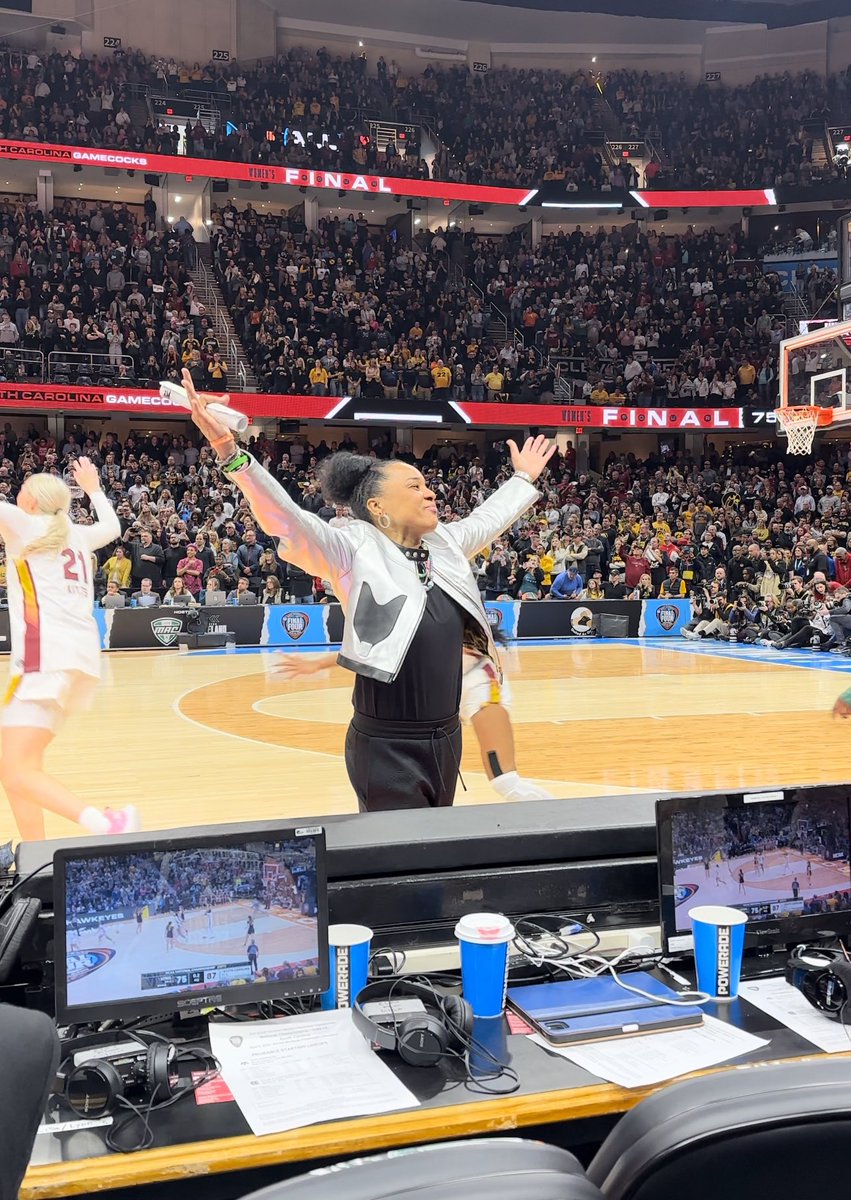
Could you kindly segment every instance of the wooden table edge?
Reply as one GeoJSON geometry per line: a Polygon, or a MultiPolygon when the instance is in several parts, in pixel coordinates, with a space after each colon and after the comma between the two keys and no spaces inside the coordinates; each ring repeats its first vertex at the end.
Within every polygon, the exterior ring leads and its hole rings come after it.
{"type": "Polygon", "coordinates": [[[727,1070],[743,1070],[782,1063],[851,1056],[851,1050],[835,1055],[815,1054],[743,1064],[729,1063],[642,1088],[626,1089],[607,1083],[430,1108],[415,1108],[386,1114],[334,1121],[261,1137],[251,1134],[159,1147],[126,1155],[114,1154],[29,1168],[19,1194],[19,1200],[43,1200],[109,1191],[113,1189],[265,1167],[288,1162],[303,1162],[309,1171],[311,1160],[385,1150],[400,1146],[510,1131],[528,1126],[624,1113],[646,1097],[675,1082],[727,1070]]]}

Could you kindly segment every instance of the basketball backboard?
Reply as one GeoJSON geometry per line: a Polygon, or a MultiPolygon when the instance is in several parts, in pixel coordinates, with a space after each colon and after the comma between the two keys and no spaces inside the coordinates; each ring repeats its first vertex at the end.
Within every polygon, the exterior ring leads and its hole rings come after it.
{"type": "Polygon", "coordinates": [[[834,409],[834,420],[841,419],[846,413],[851,420],[851,334],[851,321],[822,326],[783,341],[780,345],[779,380],[779,407],[794,406],[809,406],[834,409]]]}
{"type": "Polygon", "coordinates": [[[817,429],[851,423],[851,320],[820,326],[781,342],[779,358],[779,397],[777,419],[778,431],[789,436],[790,453],[807,453],[817,429]]]}

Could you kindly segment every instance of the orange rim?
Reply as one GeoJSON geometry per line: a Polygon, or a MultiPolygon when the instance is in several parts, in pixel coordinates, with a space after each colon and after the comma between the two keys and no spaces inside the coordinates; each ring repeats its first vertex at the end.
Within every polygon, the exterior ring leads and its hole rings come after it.
{"type": "Polygon", "coordinates": [[[833,420],[833,410],[829,408],[823,408],[816,406],[784,406],[776,410],[777,422],[784,428],[797,425],[807,421],[815,420],[818,426],[825,426],[831,424],[833,420]]]}

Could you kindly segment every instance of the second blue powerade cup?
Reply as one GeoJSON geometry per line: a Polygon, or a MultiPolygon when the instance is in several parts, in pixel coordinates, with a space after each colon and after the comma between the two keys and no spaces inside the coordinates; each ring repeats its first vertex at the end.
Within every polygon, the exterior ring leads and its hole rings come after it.
{"type": "Polygon", "coordinates": [[[487,1018],[500,1016],[504,1010],[507,986],[509,944],[514,935],[514,927],[506,917],[500,914],[480,913],[463,916],[456,925],[455,932],[460,944],[463,998],[470,1003],[475,1017],[487,1018]]]}
{"type": "Polygon", "coordinates": [[[320,995],[320,1008],[325,1011],[351,1007],[354,998],[367,984],[370,950],[373,931],[365,926],[353,924],[337,924],[329,926],[330,989],[320,995]]]}
{"type": "Polygon", "coordinates": [[[747,915],[737,909],[725,906],[705,905],[692,908],[688,915],[692,922],[697,982],[697,989],[716,1000],[729,1000],[737,997],[740,980],[747,915]]]}

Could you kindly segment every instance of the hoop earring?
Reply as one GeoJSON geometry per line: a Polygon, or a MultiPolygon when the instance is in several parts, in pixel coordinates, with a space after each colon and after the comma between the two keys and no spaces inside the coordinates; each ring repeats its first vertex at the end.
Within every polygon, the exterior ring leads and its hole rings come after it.
{"type": "Polygon", "coordinates": [[[383,530],[386,530],[390,528],[391,522],[389,516],[385,513],[380,513],[376,520],[377,525],[383,530]]]}

